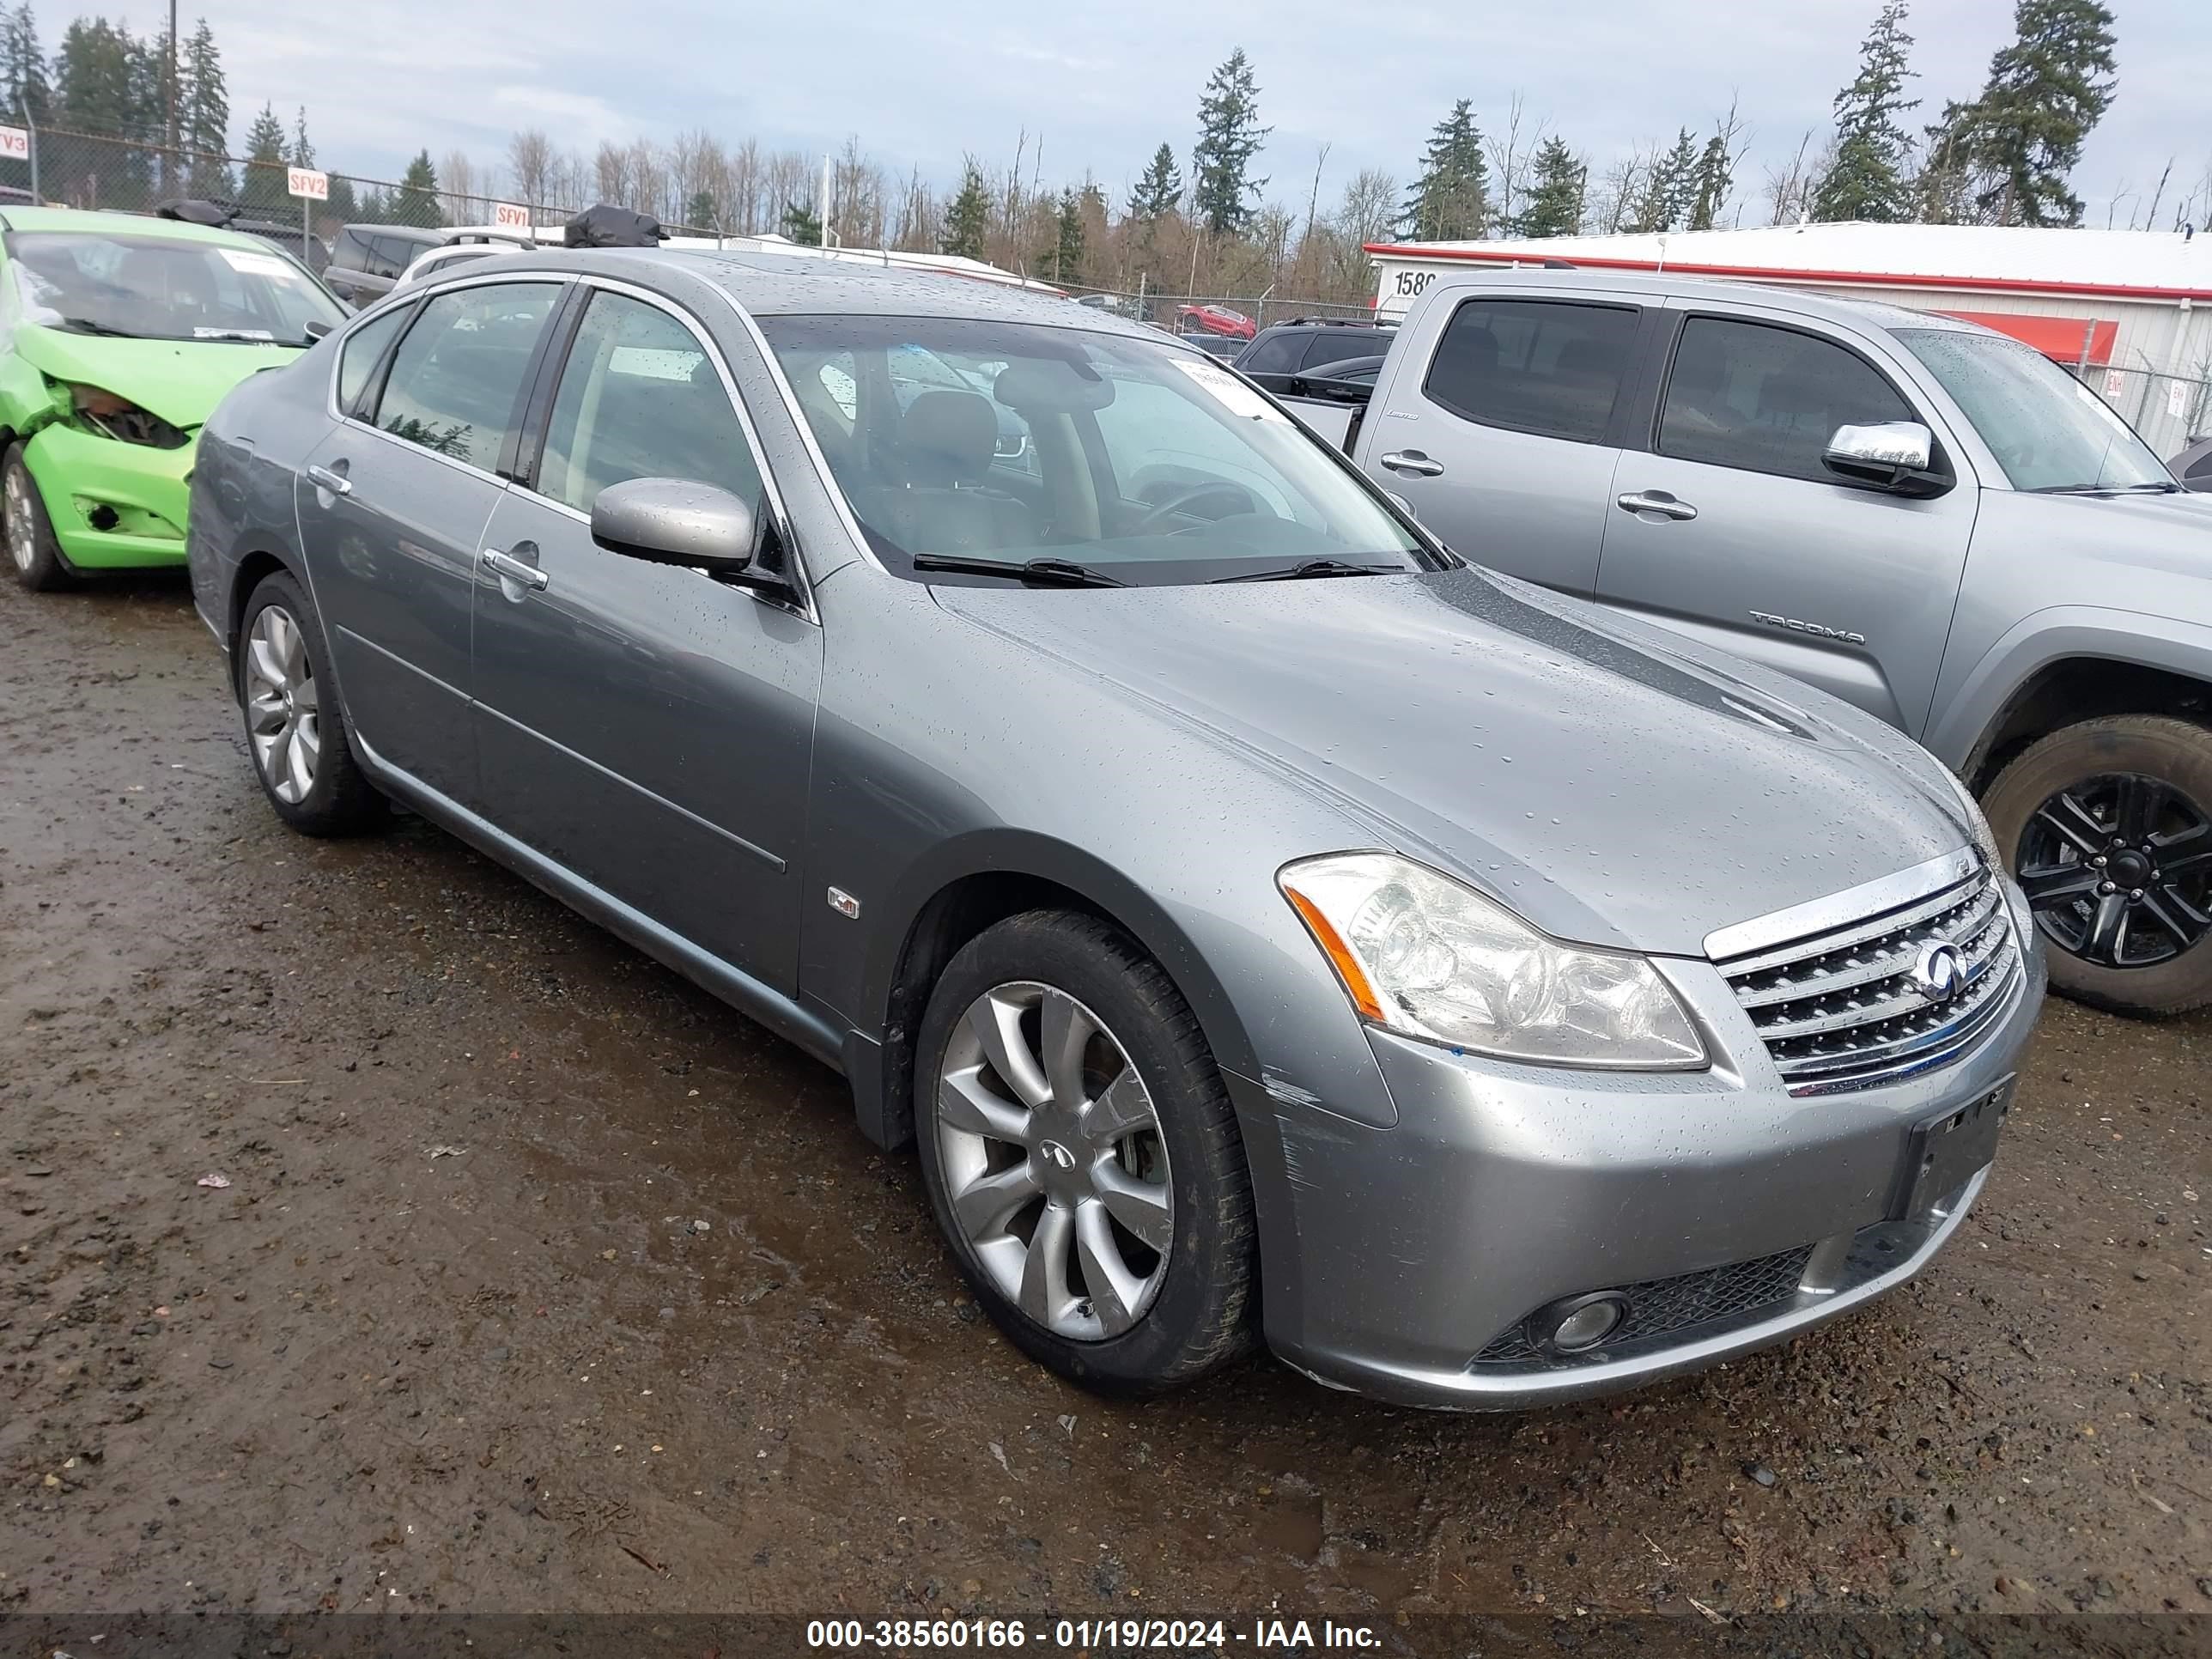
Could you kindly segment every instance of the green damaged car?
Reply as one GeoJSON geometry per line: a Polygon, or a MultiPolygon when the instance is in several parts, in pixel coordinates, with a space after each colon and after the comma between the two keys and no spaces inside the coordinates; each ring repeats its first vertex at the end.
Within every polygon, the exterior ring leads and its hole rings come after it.
{"type": "Polygon", "coordinates": [[[79,572],[184,564],[188,484],[199,428],[227,392],[249,374],[287,362],[346,317],[341,305],[300,264],[264,241],[187,223],[116,213],[0,208],[0,491],[11,564],[21,584],[42,592],[66,586],[79,572]]]}

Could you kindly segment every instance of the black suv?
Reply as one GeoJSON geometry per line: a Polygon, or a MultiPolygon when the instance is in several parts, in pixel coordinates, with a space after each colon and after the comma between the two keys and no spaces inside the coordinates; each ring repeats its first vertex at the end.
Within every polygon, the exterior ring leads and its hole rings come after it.
{"type": "Polygon", "coordinates": [[[447,243],[450,232],[418,227],[349,223],[340,231],[332,246],[327,266],[322,272],[324,281],[340,299],[359,310],[389,293],[412,259],[425,249],[447,243]]]}
{"type": "Polygon", "coordinates": [[[1330,365],[1354,359],[1379,358],[1386,354],[1395,332],[1370,322],[1313,319],[1298,319],[1263,328],[1235,357],[1233,366],[1278,394],[1302,395],[1291,382],[1324,370],[1330,365]]]}

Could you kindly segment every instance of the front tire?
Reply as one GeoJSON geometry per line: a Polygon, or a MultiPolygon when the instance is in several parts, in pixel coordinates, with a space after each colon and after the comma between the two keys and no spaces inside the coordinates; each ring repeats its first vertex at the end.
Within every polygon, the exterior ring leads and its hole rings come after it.
{"type": "Polygon", "coordinates": [[[19,441],[9,447],[0,469],[0,495],[4,495],[4,524],[12,570],[19,585],[32,592],[50,592],[63,591],[77,585],[77,578],[61,550],[41,494],[24,458],[24,444],[19,441]]]}
{"type": "Polygon", "coordinates": [[[2044,737],[2006,767],[1982,801],[1992,830],[2028,898],[2050,949],[2050,975],[2054,988],[2079,1000],[2132,1016],[2172,1016],[2212,1003],[2212,730],[2162,715],[2127,715],[2084,721],[2044,737]]]}
{"type": "Polygon", "coordinates": [[[924,1177],[933,1212],[977,1301],[1018,1347],[1060,1375],[1103,1395],[1143,1398],[1186,1385],[1255,1346],[1257,1253],[1249,1174],[1232,1107],[1195,1018],[1164,970],[1116,928],[1091,915],[1038,911],[990,927],[954,957],[933,993],[921,1028],[915,1105],[924,1177]]]}
{"type": "Polygon", "coordinates": [[[303,590],[289,573],[264,577],[249,598],[240,628],[236,665],[248,748],[264,793],[281,818],[301,833],[323,837],[349,836],[380,826],[386,817],[386,802],[362,773],[352,754],[344,712],[325,669],[328,653],[318,617],[303,590]]]}

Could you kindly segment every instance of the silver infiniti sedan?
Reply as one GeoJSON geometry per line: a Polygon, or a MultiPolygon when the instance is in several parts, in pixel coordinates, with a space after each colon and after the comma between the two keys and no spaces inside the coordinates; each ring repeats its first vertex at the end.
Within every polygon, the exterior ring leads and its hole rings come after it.
{"type": "Polygon", "coordinates": [[[516,255],[396,294],[290,365],[251,378],[207,424],[192,483],[190,555],[196,603],[225,650],[251,752],[273,810],[308,835],[360,832],[403,801],[842,1072],[860,1132],[888,1148],[916,1142],[931,1205],[959,1268],[1003,1331],[1043,1364],[1102,1391],[1158,1393],[1261,1344],[1320,1382],[1425,1406],[1513,1407],[1635,1385],[1777,1341],[1875,1297],[1917,1271],[1958,1228],[1987,1176],[2044,981],[2034,933],[1973,805],[1938,764],[1887,726],[1807,687],[1463,563],[1237,374],[1159,331],[1050,298],[865,267],[704,252],[516,255]]]}

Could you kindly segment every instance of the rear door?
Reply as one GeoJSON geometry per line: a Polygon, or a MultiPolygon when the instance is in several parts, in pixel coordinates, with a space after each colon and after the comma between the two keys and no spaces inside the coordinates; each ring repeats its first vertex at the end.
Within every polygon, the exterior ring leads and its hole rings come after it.
{"type": "Polygon", "coordinates": [[[1968,549],[1978,498],[1970,477],[1942,497],[1914,500],[1847,483],[1828,472],[1820,458],[1838,425],[1917,420],[1936,434],[1938,459],[1963,468],[1957,447],[1872,340],[1844,336],[1795,313],[1672,301],[1666,374],[1651,425],[1619,465],[1597,589],[1600,601],[1778,668],[1842,696],[1917,737],[1926,720],[1968,549]]]}
{"type": "Polygon", "coordinates": [[[520,581],[480,563],[473,585],[476,720],[487,815],[501,828],[613,897],[785,994],[796,990],[799,854],[822,651],[820,628],[803,611],[705,574],[610,552],[592,541],[588,515],[600,489],[641,476],[693,479],[725,488],[754,502],[766,538],[755,557],[766,564],[797,557],[732,382],[706,331],[672,305],[642,292],[587,283],[565,358],[547,363],[533,402],[533,456],[522,456],[522,478],[501,500],[481,544],[539,573],[520,581]]]}
{"type": "Polygon", "coordinates": [[[1547,291],[1540,297],[1455,289],[1432,297],[1403,329],[1358,441],[1360,463],[1371,477],[1409,502],[1425,526],[1470,559],[1582,598],[1594,592],[1629,381],[1636,362],[1645,309],[1616,296],[1547,291]]]}
{"type": "Polygon", "coordinates": [[[562,289],[556,281],[487,283],[448,290],[373,319],[343,343],[335,392],[343,417],[313,454],[295,488],[301,541],[350,718],[361,739],[380,759],[455,801],[476,803],[476,763],[467,708],[471,694],[471,588],[482,534],[504,489],[500,471],[519,430],[519,407],[547,321],[562,289]]]}

